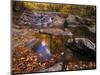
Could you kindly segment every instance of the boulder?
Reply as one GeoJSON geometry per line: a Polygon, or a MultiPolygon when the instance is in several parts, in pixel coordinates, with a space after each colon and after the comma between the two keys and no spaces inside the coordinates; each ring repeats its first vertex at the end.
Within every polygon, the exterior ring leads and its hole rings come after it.
{"type": "Polygon", "coordinates": [[[93,32],[91,33],[96,33],[96,26],[94,24],[92,27],[88,27],[89,31],[93,32]]]}
{"type": "MultiPolygon", "coordinates": [[[[95,43],[94,43],[88,39],[86,38],[75,38],[75,42],[78,48],[82,47],[80,46],[82,45],[80,43],[85,44],[83,45],[93,50],[94,52],[96,48],[95,43]]],[[[68,42],[69,43],[74,41],[74,39],[69,39],[68,42]]]]}
{"type": "Polygon", "coordinates": [[[67,16],[66,20],[68,24],[78,25],[79,23],[77,20],[75,15],[68,15],[68,18],[67,16]]]}
{"type": "Polygon", "coordinates": [[[77,44],[80,42],[78,41],[82,41],[83,44],[89,48],[95,51],[95,47],[96,47],[94,43],[88,39],[84,38],[77,38],[75,39],[77,44]]]}
{"type": "Polygon", "coordinates": [[[66,45],[66,47],[70,49],[75,55],[76,56],[78,57],[76,58],[83,60],[83,59],[86,60],[96,61],[96,51],[95,44],[91,41],[89,39],[83,38],[77,38],[73,39],[69,39],[66,45]]]}
{"type": "Polygon", "coordinates": [[[54,27],[63,27],[64,21],[65,21],[64,18],[58,16],[54,16],[53,23],[52,23],[54,27]]]}
{"type": "Polygon", "coordinates": [[[73,35],[70,30],[66,28],[67,29],[63,30],[58,28],[48,28],[46,29],[41,29],[40,32],[43,33],[54,35],[62,35],[60,36],[65,35],[72,36],[73,35]]]}

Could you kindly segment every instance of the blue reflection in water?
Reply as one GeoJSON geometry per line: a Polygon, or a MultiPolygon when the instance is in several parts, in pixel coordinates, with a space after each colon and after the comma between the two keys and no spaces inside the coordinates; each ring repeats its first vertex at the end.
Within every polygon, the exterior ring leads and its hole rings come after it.
{"type": "Polygon", "coordinates": [[[49,60],[51,59],[52,55],[50,51],[45,44],[44,40],[39,47],[38,46],[36,50],[40,55],[41,53],[41,57],[42,56],[44,61],[49,60]]]}

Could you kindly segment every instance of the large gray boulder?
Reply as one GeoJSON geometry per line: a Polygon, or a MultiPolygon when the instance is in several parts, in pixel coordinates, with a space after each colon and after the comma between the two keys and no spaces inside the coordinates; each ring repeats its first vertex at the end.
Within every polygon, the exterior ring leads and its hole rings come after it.
{"type": "Polygon", "coordinates": [[[66,45],[66,47],[70,49],[75,55],[78,59],[85,60],[97,61],[96,60],[96,47],[94,43],[88,39],[84,38],[77,38],[73,39],[69,39],[66,45]]]}
{"type": "Polygon", "coordinates": [[[74,25],[78,25],[79,23],[77,20],[75,15],[68,15],[68,18],[67,16],[66,20],[69,25],[73,24],[74,25]]]}
{"type": "MultiPolygon", "coordinates": [[[[87,47],[95,51],[96,48],[95,43],[94,43],[88,39],[86,38],[75,38],[75,40],[77,47],[81,48],[79,47],[81,46],[80,42],[81,40],[81,44],[82,43],[87,47]]],[[[73,42],[73,39],[69,39],[68,42],[73,42]]]]}
{"type": "Polygon", "coordinates": [[[67,28],[64,30],[63,30],[59,28],[48,28],[46,29],[40,29],[40,32],[43,33],[54,35],[62,35],[60,36],[64,35],[73,36],[72,32],[68,29],[67,28]]]}
{"type": "Polygon", "coordinates": [[[93,50],[95,50],[96,46],[95,47],[95,43],[94,43],[88,39],[84,38],[76,38],[76,42],[78,43],[79,41],[83,41],[83,44],[89,48],[93,50]]]}

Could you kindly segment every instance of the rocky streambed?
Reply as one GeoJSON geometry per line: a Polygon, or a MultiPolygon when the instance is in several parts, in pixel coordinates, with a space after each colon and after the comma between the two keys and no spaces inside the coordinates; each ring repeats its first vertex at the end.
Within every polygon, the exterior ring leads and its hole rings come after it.
{"type": "Polygon", "coordinates": [[[12,69],[13,73],[27,73],[32,72],[30,73],[37,72],[42,72],[61,71],[75,70],[88,69],[95,69],[96,67],[96,26],[95,20],[90,18],[82,17],[76,15],[70,14],[69,14],[65,17],[62,16],[57,14],[49,13],[32,12],[32,13],[27,12],[23,12],[21,15],[17,14],[13,16],[12,33],[12,64],[12,69]],[[36,49],[37,46],[40,46],[42,41],[45,41],[46,46],[49,48],[52,55],[52,57],[50,60],[44,61],[40,60],[42,59],[41,55],[37,53],[35,49],[36,49]]]}

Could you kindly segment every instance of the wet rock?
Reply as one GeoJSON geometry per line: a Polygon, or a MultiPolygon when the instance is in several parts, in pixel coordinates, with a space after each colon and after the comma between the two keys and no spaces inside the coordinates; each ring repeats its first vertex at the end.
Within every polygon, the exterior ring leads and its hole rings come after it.
{"type": "Polygon", "coordinates": [[[91,26],[92,24],[92,20],[89,18],[83,18],[83,23],[88,26],[91,26]]]}
{"type": "Polygon", "coordinates": [[[68,42],[73,42],[75,39],[75,42],[77,46],[77,47],[81,48],[81,43],[85,45],[83,46],[85,46],[93,50],[94,52],[96,47],[95,44],[96,43],[94,43],[88,39],[84,38],[76,38],[74,39],[69,39],[68,42]]]}
{"type": "Polygon", "coordinates": [[[84,38],[77,38],[75,39],[77,44],[78,43],[80,42],[78,41],[84,41],[82,43],[89,48],[95,51],[96,45],[95,47],[95,43],[94,43],[88,39],[84,38]]]}
{"type": "Polygon", "coordinates": [[[92,19],[85,17],[81,17],[77,15],[68,15],[68,17],[66,19],[67,25],[70,26],[71,24],[71,27],[75,27],[79,25],[82,26],[89,26],[94,25],[94,21],[92,19]]]}
{"type": "Polygon", "coordinates": [[[88,27],[88,28],[92,33],[96,33],[96,26],[94,24],[92,27],[88,27]]]}
{"type": "Polygon", "coordinates": [[[64,18],[57,16],[55,16],[53,22],[53,26],[56,27],[62,27],[64,23],[65,19],[64,21],[64,18]]]}
{"type": "Polygon", "coordinates": [[[92,61],[96,60],[96,51],[95,44],[91,41],[89,39],[83,38],[77,38],[73,39],[69,39],[67,45],[66,43],[66,47],[67,47],[71,50],[72,50],[74,54],[75,52],[77,57],[78,55],[78,58],[90,60],[94,60],[92,61]]]}
{"type": "Polygon", "coordinates": [[[47,29],[41,29],[40,31],[41,33],[45,33],[53,35],[65,35],[72,36],[73,35],[70,31],[70,30],[66,28],[67,29],[63,30],[58,28],[49,28],[47,29]]]}
{"type": "Polygon", "coordinates": [[[68,15],[68,17],[66,19],[67,23],[70,24],[78,25],[79,23],[77,20],[75,15],[68,15]]]}
{"type": "Polygon", "coordinates": [[[90,18],[86,17],[84,17],[76,16],[76,19],[79,23],[79,25],[84,25],[89,26],[94,25],[94,20],[90,18]]]}

